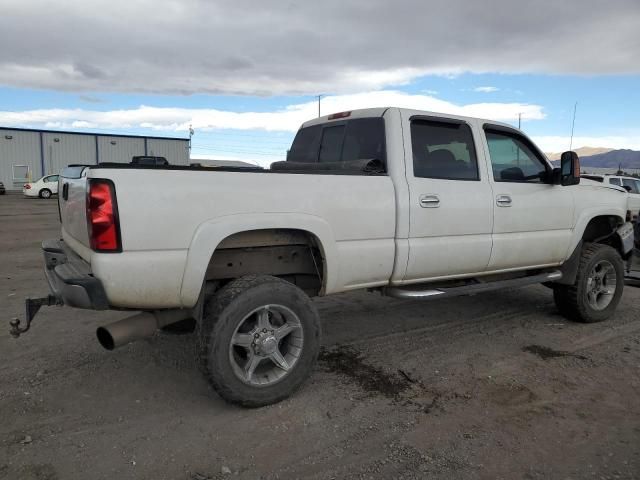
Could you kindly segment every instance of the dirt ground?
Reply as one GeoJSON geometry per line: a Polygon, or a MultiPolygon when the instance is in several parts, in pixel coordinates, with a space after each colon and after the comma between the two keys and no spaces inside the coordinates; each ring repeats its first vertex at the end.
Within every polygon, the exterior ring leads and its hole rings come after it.
{"type": "Polygon", "coordinates": [[[23,315],[23,298],[47,293],[39,247],[41,240],[58,236],[57,202],[7,195],[0,198],[0,459],[0,479],[174,479],[197,480],[233,478],[296,479],[478,479],[640,479],[640,289],[627,287],[615,318],[605,323],[587,325],[568,322],[557,314],[550,290],[541,286],[431,302],[387,299],[372,293],[353,293],[316,300],[324,325],[323,354],[309,381],[295,396],[277,405],[248,411],[226,404],[213,391],[195,366],[193,335],[172,336],[164,333],[108,353],[95,341],[95,327],[123,317],[123,313],[85,311],[54,307],[42,310],[30,332],[15,341],[8,334],[8,320],[23,315]]]}

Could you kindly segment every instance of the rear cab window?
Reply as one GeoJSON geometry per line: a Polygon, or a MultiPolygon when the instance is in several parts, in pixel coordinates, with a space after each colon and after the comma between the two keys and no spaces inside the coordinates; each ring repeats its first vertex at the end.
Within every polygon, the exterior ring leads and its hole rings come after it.
{"type": "Polygon", "coordinates": [[[385,131],[383,118],[377,117],[375,118],[359,118],[304,127],[297,132],[287,157],[287,162],[318,163],[347,162],[358,160],[376,159],[386,165],[385,131]]]}

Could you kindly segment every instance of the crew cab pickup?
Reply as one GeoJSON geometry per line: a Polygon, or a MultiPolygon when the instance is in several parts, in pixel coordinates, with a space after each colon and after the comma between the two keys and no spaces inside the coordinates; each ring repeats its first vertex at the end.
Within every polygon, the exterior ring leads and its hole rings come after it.
{"type": "MultiPolygon", "coordinates": [[[[320,320],[311,298],[364,288],[394,297],[432,299],[538,283],[550,286],[560,313],[581,322],[601,321],[613,315],[624,287],[624,261],[633,249],[633,226],[627,222],[627,194],[595,181],[579,180],[579,161],[574,151],[563,154],[561,168],[555,168],[524,133],[506,124],[486,120],[396,108],[374,108],[334,114],[304,123],[295,137],[286,161],[274,163],[269,170],[109,164],[67,167],[60,176],[62,239],[44,241],[45,272],[52,293],[42,299],[26,300],[29,322],[41,304],[63,303],[74,308],[132,310],[141,312],[97,330],[98,340],[109,350],[176,323],[190,320],[196,324],[199,358],[209,380],[224,399],[247,406],[260,406],[279,401],[292,393],[307,378],[320,348],[320,320]]],[[[16,320],[12,325],[14,336],[25,330],[16,320]]]]}

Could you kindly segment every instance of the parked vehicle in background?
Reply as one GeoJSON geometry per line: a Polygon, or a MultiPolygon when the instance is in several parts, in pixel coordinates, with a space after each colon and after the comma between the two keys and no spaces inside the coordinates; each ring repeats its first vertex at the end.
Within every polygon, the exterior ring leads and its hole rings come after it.
{"type": "Polygon", "coordinates": [[[584,174],[582,177],[603,183],[618,186],[624,188],[628,193],[628,209],[631,213],[633,220],[640,214],[640,179],[632,177],[613,175],[584,174]]]}
{"type": "Polygon", "coordinates": [[[518,129],[494,121],[396,108],[378,108],[333,114],[304,123],[295,138],[286,161],[273,163],[269,170],[247,168],[149,167],[112,164],[67,167],[60,176],[63,192],[59,200],[62,237],[43,241],[45,272],[52,294],[39,299],[28,299],[26,328],[13,321],[11,333],[17,337],[29,326],[30,316],[42,305],[60,303],[79,308],[142,311],[97,330],[98,341],[110,350],[185,319],[195,319],[200,364],[214,388],[228,401],[254,407],[276,402],[290,395],[309,376],[320,348],[320,318],[311,297],[363,289],[398,298],[434,299],[540,283],[551,285],[559,313],[579,322],[605,321],[614,314],[624,287],[624,265],[633,247],[633,226],[625,220],[628,197],[623,190],[589,180],[580,184],[579,159],[573,151],[562,154],[561,168],[553,168],[539,148],[518,129]]]}
{"type": "Polygon", "coordinates": [[[28,182],[23,187],[23,195],[30,197],[38,197],[46,199],[58,193],[58,185],[59,175],[48,175],[50,176],[45,176],[34,182],[28,182]]]}
{"type": "Polygon", "coordinates": [[[4,195],[6,192],[5,186],[4,186],[3,182],[0,182],[0,195],[4,195]]]}

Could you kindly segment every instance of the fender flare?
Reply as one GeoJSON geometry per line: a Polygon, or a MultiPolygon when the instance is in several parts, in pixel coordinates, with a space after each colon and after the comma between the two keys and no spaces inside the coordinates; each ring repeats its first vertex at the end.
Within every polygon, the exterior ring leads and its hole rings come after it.
{"type": "Polygon", "coordinates": [[[252,230],[277,229],[292,229],[306,231],[313,235],[318,239],[325,264],[325,275],[322,291],[329,292],[334,289],[337,282],[337,272],[333,265],[337,257],[336,242],[333,232],[329,224],[322,218],[314,215],[293,213],[253,213],[228,215],[209,220],[201,224],[196,230],[192,238],[189,248],[182,281],[180,296],[183,307],[191,307],[196,304],[204,282],[207,267],[214,252],[222,241],[231,235],[252,230]]]}
{"type": "MultiPolygon", "coordinates": [[[[583,246],[584,242],[583,237],[587,227],[591,221],[597,217],[606,216],[611,216],[619,218],[623,221],[622,217],[620,217],[620,212],[608,207],[601,207],[584,210],[578,220],[574,229],[574,236],[570,248],[571,256],[562,264],[561,269],[563,275],[562,279],[556,282],[557,284],[572,285],[576,278],[583,246]]],[[[615,235],[620,235],[615,231],[610,232],[615,235]]]]}
{"type": "Polygon", "coordinates": [[[587,226],[594,218],[602,216],[611,216],[619,218],[622,224],[624,223],[625,213],[627,212],[608,206],[598,206],[585,209],[582,211],[576,221],[570,245],[566,255],[568,255],[574,252],[576,248],[582,241],[583,236],[587,226]]]}

